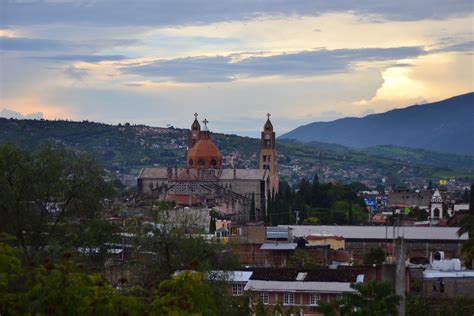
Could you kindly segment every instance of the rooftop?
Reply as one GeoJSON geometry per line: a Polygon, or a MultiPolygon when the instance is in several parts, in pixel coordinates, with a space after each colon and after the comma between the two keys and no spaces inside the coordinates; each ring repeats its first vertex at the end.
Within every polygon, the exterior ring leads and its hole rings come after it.
{"type": "Polygon", "coordinates": [[[460,237],[457,236],[458,227],[422,227],[408,226],[396,227],[374,226],[327,226],[323,225],[319,226],[305,225],[279,225],[279,227],[291,227],[293,230],[293,235],[296,237],[305,237],[311,235],[323,233],[328,233],[343,237],[346,239],[359,239],[363,240],[370,239],[390,239],[404,236],[405,239],[422,240],[438,240],[463,241],[468,239],[468,234],[464,234],[460,237]]]}

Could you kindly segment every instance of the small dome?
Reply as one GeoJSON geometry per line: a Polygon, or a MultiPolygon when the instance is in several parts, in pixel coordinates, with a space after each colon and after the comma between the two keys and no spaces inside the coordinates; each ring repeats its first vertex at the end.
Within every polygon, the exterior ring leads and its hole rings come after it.
{"type": "Polygon", "coordinates": [[[204,168],[221,168],[222,163],[221,160],[221,155],[218,149],[214,143],[210,139],[206,138],[200,140],[188,151],[187,158],[187,163],[188,167],[195,168],[201,167],[204,168]]]}

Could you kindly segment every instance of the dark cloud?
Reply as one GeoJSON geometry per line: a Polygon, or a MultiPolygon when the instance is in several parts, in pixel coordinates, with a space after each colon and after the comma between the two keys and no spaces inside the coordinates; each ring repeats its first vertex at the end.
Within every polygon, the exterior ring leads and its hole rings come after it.
{"type": "Polygon", "coordinates": [[[390,20],[416,20],[430,18],[441,19],[453,15],[464,15],[472,13],[472,1],[420,0],[384,0],[354,1],[334,0],[330,1],[322,0],[307,1],[303,0],[288,1],[284,0],[229,0],[225,1],[213,0],[204,0],[198,1],[192,0],[174,1],[176,0],[136,1],[125,0],[69,1],[58,2],[56,1],[38,0],[36,1],[2,1],[2,24],[6,26],[15,25],[30,25],[56,23],[73,23],[118,26],[146,25],[151,26],[202,24],[213,22],[233,20],[243,20],[266,15],[278,16],[301,15],[318,15],[331,12],[345,12],[349,11],[367,15],[376,14],[390,20]]]}
{"type": "Polygon", "coordinates": [[[318,50],[284,54],[266,57],[259,56],[247,58],[236,62],[231,61],[239,55],[208,57],[193,57],[168,60],[158,60],[150,64],[146,65],[123,68],[125,72],[141,75],[147,77],[152,77],[181,82],[217,82],[230,81],[240,77],[255,77],[280,75],[285,76],[309,76],[344,72],[348,71],[352,63],[360,61],[370,61],[393,60],[419,56],[425,53],[421,47],[399,47],[397,48],[372,48],[360,49],[318,50]]]}

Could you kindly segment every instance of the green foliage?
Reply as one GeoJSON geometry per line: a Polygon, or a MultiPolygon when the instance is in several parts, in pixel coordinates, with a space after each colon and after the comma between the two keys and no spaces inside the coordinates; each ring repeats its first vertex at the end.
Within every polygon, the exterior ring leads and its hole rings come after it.
{"type": "Polygon", "coordinates": [[[386,255],[385,251],[381,248],[373,248],[367,253],[366,253],[363,260],[364,264],[370,265],[375,264],[380,264],[384,262],[386,257],[386,255]]]}
{"type": "Polygon", "coordinates": [[[288,267],[290,268],[303,269],[311,269],[319,267],[319,265],[315,257],[312,256],[308,251],[300,249],[297,249],[289,258],[288,263],[288,267]]]}
{"type": "Polygon", "coordinates": [[[442,316],[446,315],[467,316],[471,316],[474,310],[474,300],[466,298],[448,299],[444,298],[427,298],[411,295],[407,295],[406,300],[406,306],[405,310],[407,316],[442,316]]]}
{"type": "Polygon", "coordinates": [[[457,233],[459,237],[460,236],[466,233],[468,234],[469,238],[462,246],[461,250],[461,254],[467,266],[470,266],[474,257],[474,215],[470,212],[469,214],[463,217],[460,221],[460,227],[457,233]]]}
{"type": "Polygon", "coordinates": [[[120,293],[114,289],[99,275],[95,274],[89,275],[77,270],[75,265],[71,258],[69,253],[65,253],[63,262],[59,264],[54,264],[50,262],[31,270],[23,270],[20,265],[20,261],[16,252],[4,243],[0,243],[0,313],[11,314],[44,314],[67,315],[141,315],[145,307],[142,299],[124,291],[120,293]]]}
{"type": "Polygon", "coordinates": [[[429,214],[426,210],[420,209],[417,207],[413,209],[412,208],[410,215],[416,218],[417,221],[426,221],[428,218],[429,214]]]}
{"type": "Polygon", "coordinates": [[[215,315],[217,311],[213,297],[211,288],[203,282],[203,275],[199,273],[185,271],[169,280],[163,281],[159,287],[159,296],[154,299],[151,305],[151,313],[154,315],[197,315],[215,315]]]}
{"type": "Polygon", "coordinates": [[[0,145],[0,203],[0,230],[15,236],[18,243],[23,249],[24,253],[31,262],[35,259],[36,253],[64,236],[64,231],[82,220],[96,218],[103,208],[103,199],[113,194],[112,188],[103,179],[104,174],[103,170],[91,157],[64,150],[56,150],[46,146],[32,152],[23,151],[11,145],[0,145]]]}
{"type": "Polygon", "coordinates": [[[280,190],[273,200],[269,202],[268,210],[270,215],[270,222],[272,225],[285,224],[295,224],[295,211],[297,211],[301,223],[306,224],[314,223],[316,221],[321,224],[359,224],[367,221],[367,212],[362,200],[358,198],[355,192],[348,185],[328,183],[320,183],[316,176],[312,184],[304,177],[294,190],[285,182],[280,182],[280,190]]]}
{"type": "MultiPolygon", "coordinates": [[[[130,174],[137,174],[141,167],[156,165],[165,166],[183,165],[187,138],[187,130],[174,128],[162,128],[128,124],[116,126],[85,121],[81,122],[36,120],[17,120],[0,118],[0,143],[12,142],[21,144],[25,149],[41,144],[52,142],[58,147],[65,147],[90,153],[109,170],[130,174]]],[[[308,144],[303,144],[286,140],[281,140],[276,143],[279,156],[279,163],[289,165],[297,163],[304,172],[294,172],[286,179],[294,184],[303,175],[315,172],[319,163],[319,157],[322,157],[323,165],[333,170],[355,169],[355,166],[370,169],[369,174],[388,173],[395,175],[401,171],[399,178],[421,177],[434,178],[443,176],[474,179],[472,171],[473,157],[438,153],[416,149],[402,148],[394,146],[380,146],[362,150],[353,150],[343,146],[315,142],[308,144]],[[442,169],[439,167],[450,168],[456,170],[442,169]],[[466,171],[457,172],[456,169],[466,171]]],[[[257,156],[259,145],[259,139],[233,135],[213,134],[213,140],[223,155],[239,152],[237,166],[245,168],[254,168],[258,166],[257,156]]],[[[365,174],[358,174],[353,180],[357,180],[365,174]]]]}
{"type": "Polygon", "coordinates": [[[302,223],[304,225],[315,225],[319,224],[320,221],[319,220],[317,217],[308,217],[304,219],[302,223]]]}
{"type": "Polygon", "coordinates": [[[326,315],[355,315],[374,316],[397,315],[397,308],[399,304],[400,297],[395,294],[394,290],[389,283],[372,280],[366,284],[360,283],[352,284],[351,287],[358,292],[354,293],[348,293],[344,299],[327,302],[321,302],[319,306],[316,309],[326,315]]]}

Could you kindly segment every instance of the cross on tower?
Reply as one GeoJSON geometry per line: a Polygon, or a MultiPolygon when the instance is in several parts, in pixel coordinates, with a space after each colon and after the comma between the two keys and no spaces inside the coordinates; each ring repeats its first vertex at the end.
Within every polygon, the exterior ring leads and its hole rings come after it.
{"type": "Polygon", "coordinates": [[[194,113],[195,119],[197,119],[198,113],[194,113]]]}
{"type": "Polygon", "coordinates": [[[266,117],[267,115],[269,121],[271,114],[269,113],[267,113],[266,117]]]}
{"type": "Polygon", "coordinates": [[[209,121],[205,118],[203,122],[206,126],[209,121]]]}

